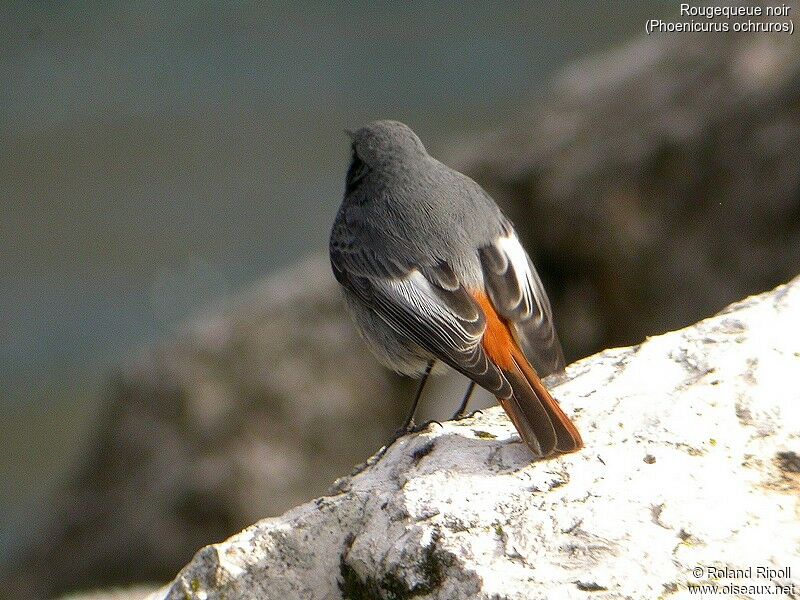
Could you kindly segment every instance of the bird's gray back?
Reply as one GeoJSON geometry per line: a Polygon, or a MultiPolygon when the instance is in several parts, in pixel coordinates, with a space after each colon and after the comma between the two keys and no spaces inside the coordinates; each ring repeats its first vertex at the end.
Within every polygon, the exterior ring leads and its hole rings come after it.
{"type": "Polygon", "coordinates": [[[345,198],[336,220],[333,238],[347,239],[348,243],[381,261],[405,271],[418,267],[446,262],[465,283],[479,283],[481,275],[477,252],[481,246],[489,244],[503,231],[506,221],[496,204],[474,181],[430,157],[421,160],[397,161],[388,168],[371,172],[360,186],[345,198]]]}

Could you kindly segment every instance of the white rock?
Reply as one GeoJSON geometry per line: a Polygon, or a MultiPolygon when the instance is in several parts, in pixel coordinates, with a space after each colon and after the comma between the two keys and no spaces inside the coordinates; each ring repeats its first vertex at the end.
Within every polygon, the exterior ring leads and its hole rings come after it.
{"type": "MultiPolygon", "coordinates": [[[[725,598],[723,585],[794,585],[794,594],[800,592],[800,284],[800,278],[769,293],[747,299],[687,329],[651,338],[636,347],[609,350],[570,366],[567,380],[553,392],[582,431],[587,448],[577,454],[535,462],[499,407],[458,423],[449,422],[402,439],[360,474],[337,481],[333,494],[256,524],[223,543],[207,546],[153,600],[264,598],[268,599],[411,598],[462,599],[660,598],[689,597],[687,586],[716,582],[725,598]],[[752,568],[752,576],[736,579],[714,578],[708,567],[752,568]],[[785,570],[759,578],[757,567],[785,570]]],[[[758,596],[751,587],[742,596],[758,596]]]]}

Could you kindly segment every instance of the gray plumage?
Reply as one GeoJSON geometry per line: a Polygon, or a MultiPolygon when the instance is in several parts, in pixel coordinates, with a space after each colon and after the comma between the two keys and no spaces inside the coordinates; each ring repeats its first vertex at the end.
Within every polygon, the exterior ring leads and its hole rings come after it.
{"type": "Polygon", "coordinates": [[[512,225],[488,194],[476,182],[431,157],[412,130],[397,121],[377,121],[352,133],[352,157],[347,176],[345,196],[334,223],[329,246],[333,272],[342,286],[354,320],[371,349],[384,364],[406,375],[420,375],[431,359],[438,359],[464,374],[502,399],[513,399],[515,382],[488,358],[481,343],[487,322],[475,298],[476,289],[489,297],[496,311],[505,319],[524,355],[541,376],[564,370],[563,356],[553,323],[549,302],[533,265],[518,240],[512,225]]]}

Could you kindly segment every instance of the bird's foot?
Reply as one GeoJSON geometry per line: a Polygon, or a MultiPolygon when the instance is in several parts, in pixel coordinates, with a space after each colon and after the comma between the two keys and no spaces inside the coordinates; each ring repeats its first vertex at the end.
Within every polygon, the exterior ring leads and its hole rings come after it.
{"type": "Polygon", "coordinates": [[[430,425],[435,424],[440,425],[438,426],[443,427],[439,421],[434,420],[430,420],[420,425],[416,425],[412,422],[410,426],[407,431],[407,433],[416,433],[427,429],[430,425]]]}
{"type": "Polygon", "coordinates": [[[401,438],[409,434],[420,432],[428,428],[431,424],[436,424],[443,428],[441,422],[435,420],[431,420],[419,425],[418,425],[411,421],[405,426],[397,430],[392,437],[381,449],[376,456],[378,461],[394,443],[401,438]]]}
{"type": "Polygon", "coordinates": [[[450,418],[454,421],[459,421],[471,418],[478,414],[482,414],[484,412],[481,410],[476,410],[469,413],[462,412],[458,411],[450,418]]]}

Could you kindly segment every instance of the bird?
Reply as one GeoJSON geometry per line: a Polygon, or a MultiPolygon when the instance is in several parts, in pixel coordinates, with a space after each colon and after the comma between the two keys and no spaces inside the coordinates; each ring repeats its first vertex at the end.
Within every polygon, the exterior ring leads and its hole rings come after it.
{"type": "Polygon", "coordinates": [[[329,248],[332,271],[344,292],[345,303],[361,336],[379,362],[401,374],[420,379],[410,412],[397,436],[413,430],[415,412],[429,374],[443,364],[468,377],[470,384],[454,419],[463,417],[476,383],[495,396],[535,458],[578,451],[583,445],[580,433],[540,379],[545,376],[565,372],[564,356],[555,328],[550,303],[540,279],[511,222],[487,192],[473,180],[432,157],[412,129],[399,121],[379,120],[351,132],[351,157],[346,176],[344,197],[332,226],[329,248]]]}

